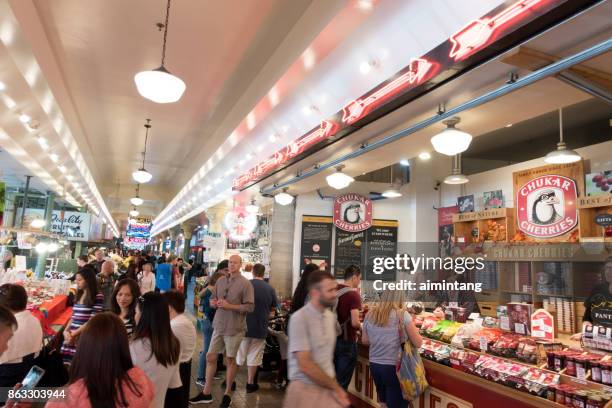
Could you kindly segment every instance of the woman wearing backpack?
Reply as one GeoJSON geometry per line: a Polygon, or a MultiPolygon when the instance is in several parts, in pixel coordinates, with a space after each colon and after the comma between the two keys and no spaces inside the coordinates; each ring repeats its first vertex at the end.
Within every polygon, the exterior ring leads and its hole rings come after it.
{"type": "Polygon", "coordinates": [[[367,313],[363,326],[362,339],[362,344],[369,344],[369,356],[370,368],[380,402],[385,404],[389,408],[408,408],[408,401],[404,400],[399,381],[396,372],[396,365],[401,344],[406,341],[410,341],[415,348],[421,347],[422,339],[418,330],[414,324],[410,315],[405,309],[405,291],[387,290],[382,293],[379,303],[367,313]]]}

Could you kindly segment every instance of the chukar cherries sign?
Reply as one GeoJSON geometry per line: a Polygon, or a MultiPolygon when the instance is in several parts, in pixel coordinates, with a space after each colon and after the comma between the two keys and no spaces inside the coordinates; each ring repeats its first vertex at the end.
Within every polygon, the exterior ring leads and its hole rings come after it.
{"type": "Polygon", "coordinates": [[[333,221],[335,226],[343,231],[352,232],[358,232],[363,231],[371,227],[372,223],[372,219],[373,209],[371,200],[359,194],[353,193],[349,193],[335,197],[334,208],[333,221]]]}
{"type": "Polygon", "coordinates": [[[514,174],[515,181],[516,211],[517,217],[516,222],[518,229],[528,236],[537,239],[551,239],[562,236],[572,231],[578,223],[578,212],[577,207],[578,187],[575,180],[580,178],[574,171],[582,172],[582,162],[579,169],[574,169],[570,167],[558,168],[554,166],[534,169],[514,174]],[[516,175],[522,173],[522,177],[516,175]]]}

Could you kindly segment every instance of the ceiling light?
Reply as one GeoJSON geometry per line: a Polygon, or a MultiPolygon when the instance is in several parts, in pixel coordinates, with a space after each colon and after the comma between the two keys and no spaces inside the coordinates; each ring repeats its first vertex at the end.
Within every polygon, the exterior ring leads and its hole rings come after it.
{"type": "Polygon", "coordinates": [[[183,94],[186,88],[184,81],[169,72],[165,67],[165,58],[168,28],[170,5],[170,0],[168,0],[167,4],[165,24],[163,25],[164,31],[162,51],[161,66],[153,70],[140,72],[136,74],[134,78],[138,92],[145,98],[157,103],[172,103],[178,101],[183,94]]]}
{"type": "Polygon", "coordinates": [[[464,184],[470,180],[462,173],[462,167],[461,156],[462,155],[458,154],[453,157],[453,162],[451,175],[448,176],[444,179],[444,183],[453,185],[464,184]]]}
{"type": "Polygon", "coordinates": [[[507,128],[511,127],[514,125],[511,123],[509,123],[504,126],[507,128]]]}
{"type": "Polygon", "coordinates": [[[49,155],[50,159],[54,162],[57,162],[59,160],[59,156],[57,154],[53,153],[49,155]]]}
{"type": "Polygon", "coordinates": [[[47,251],[50,252],[54,252],[58,250],[59,248],[58,244],[53,242],[52,242],[47,245],[47,251]]]}
{"type": "Polygon", "coordinates": [[[222,178],[220,177],[216,179],[215,178],[214,184],[218,184],[222,182],[222,178]]]}
{"type": "Polygon", "coordinates": [[[250,204],[245,207],[246,211],[249,213],[255,214],[259,212],[259,206],[255,204],[255,199],[252,199],[250,204]]]}
{"type": "Polygon", "coordinates": [[[553,164],[563,164],[576,162],[581,160],[581,156],[576,152],[568,148],[563,140],[563,122],[562,109],[559,109],[559,141],[557,145],[557,149],[547,154],[544,159],[546,163],[553,164]]]}
{"type": "Polygon", "coordinates": [[[135,206],[139,206],[143,204],[144,200],[141,198],[137,196],[130,198],[130,203],[135,206]]]}
{"type": "Polygon", "coordinates": [[[47,251],[48,250],[48,246],[47,243],[43,242],[39,242],[35,247],[36,252],[41,253],[43,253],[47,251]]]}
{"type": "Polygon", "coordinates": [[[402,195],[397,189],[393,188],[387,190],[382,193],[382,196],[386,198],[394,198],[401,197],[402,195]]]}
{"type": "Polygon", "coordinates": [[[302,61],[305,69],[308,70],[312,68],[315,65],[316,61],[316,57],[315,53],[312,48],[310,48],[310,47],[306,49],[302,55],[302,61]]]}
{"type": "MultiPolygon", "coordinates": [[[[386,198],[396,198],[401,196],[403,195],[399,192],[399,188],[396,187],[397,184],[393,176],[394,166],[390,166],[390,188],[382,193],[382,196],[386,198]]],[[[401,182],[398,184],[401,185],[401,182]]]]}
{"type": "Polygon", "coordinates": [[[360,72],[364,75],[366,75],[371,72],[374,68],[378,67],[379,64],[377,60],[373,59],[372,59],[368,61],[363,61],[359,66],[359,68],[360,72]]]}
{"type": "Polygon", "coordinates": [[[277,138],[275,134],[270,134],[269,136],[269,140],[270,142],[274,142],[278,139],[277,138]]]}
{"type": "Polygon", "coordinates": [[[145,168],[146,148],[147,148],[148,134],[149,130],[151,127],[150,123],[151,121],[150,119],[146,119],[144,126],[146,130],[145,134],[145,138],[144,149],[142,153],[143,158],[142,163],[142,167],[136,171],[132,172],[132,176],[135,181],[140,184],[148,183],[153,178],[152,174],[148,172],[145,168]]]}
{"type": "Polygon", "coordinates": [[[50,147],[49,146],[46,139],[42,137],[39,137],[38,140],[39,145],[45,150],[46,150],[50,147]]]}
{"type": "Polygon", "coordinates": [[[356,5],[358,6],[356,7],[363,11],[369,11],[373,9],[373,0],[358,0],[356,5]]]}
{"type": "Polygon", "coordinates": [[[472,139],[471,135],[454,127],[461,121],[457,116],[442,122],[448,127],[430,139],[435,150],[439,153],[449,156],[453,156],[467,150],[470,144],[472,139]]]}
{"type": "Polygon", "coordinates": [[[247,153],[246,158],[246,160],[251,160],[253,159],[253,155],[251,153],[247,153]]]}
{"type": "Polygon", "coordinates": [[[212,190],[212,186],[211,185],[207,185],[205,189],[206,191],[210,191],[212,190]]]}
{"type": "Polygon", "coordinates": [[[140,214],[138,210],[135,208],[133,208],[133,209],[129,211],[129,215],[132,217],[136,217],[140,214]]]}
{"type": "Polygon", "coordinates": [[[407,159],[403,159],[398,163],[402,166],[406,166],[405,167],[410,165],[409,161],[407,159]]]}
{"type": "Polygon", "coordinates": [[[343,167],[344,168],[343,164],[336,167],[336,172],[327,176],[326,179],[328,185],[333,188],[338,190],[343,189],[349,186],[354,180],[354,178],[342,172],[343,167]]]}
{"type": "Polygon", "coordinates": [[[25,114],[20,114],[19,119],[20,122],[24,124],[27,124],[31,119],[29,115],[25,114]]]}
{"type": "Polygon", "coordinates": [[[130,203],[132,203],[132,205],[138,206],[145,202],[144,201],[141,197],[140,199],[140,184],[136,184],[136,194],[134,197],[130,198],[130,203]]]}
{"type": "Polygon", "coordinates": [[[64,165],[60,165],[59,167],[58,165],[58,170],[59,168],[60,172],[65,173],[66,171],[66,167],[64,165]]]}
{"type": "Polygon", "coordinates": [[[431,154],[428,152],[422,152],[417,156],[422,160],[429,160],[431,158],[431,154]]]}
{"type": "Polygon", "coordinates": [[[284,188],[282,192],[274,196],[275,202],[281,205],[285,206],[290,204],[293,202],[294,198],[293,196],[287,193],[288,188],[284,188]]]}
{"type": "Polygon", "coordinates": [[[0,91],[4,91],[6,89],[6,85],[2,82],[0,80],[0,91]]]}
{"type": "Polygon", "coordinates": [[[46,225],[46,221],[44,219],[36,218],[31,221],[30,226],[33,228],[41,228],[45,226],[46,225]]]}
{"type": "Polygon", "coordinates": [[[69,179],[69,181],[73,179],[73,176],[70,174],[68,174],[65,176],[68,181],[69,179]]]}

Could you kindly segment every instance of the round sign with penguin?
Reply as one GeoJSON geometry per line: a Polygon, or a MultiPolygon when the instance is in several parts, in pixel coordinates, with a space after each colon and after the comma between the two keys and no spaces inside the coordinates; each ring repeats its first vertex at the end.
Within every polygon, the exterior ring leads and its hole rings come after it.
{"type": "Polygon", "coordinates": [[[334,211],[333,220],[336,227],[348,232],[358,232],[368,229],[372,224],[372,201],[362,195],[353,193],[348,193],[335,198],[334,203],[334,211]]]}
{"type": "Polygon", "coordinates": [[[569,232],[578,224],[578,213],[576,205],[577,199],[577,189],[575,181],[564,176],[556,175],[545,175],[533,179],[521,186],[517,193],[517,222],[519,229],[527,235],[537,238],[550,238],[562,235],[569,232]]]}

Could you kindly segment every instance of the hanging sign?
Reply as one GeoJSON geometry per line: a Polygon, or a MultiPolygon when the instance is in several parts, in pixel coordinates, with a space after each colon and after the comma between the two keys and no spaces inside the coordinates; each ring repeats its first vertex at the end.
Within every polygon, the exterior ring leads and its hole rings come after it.
{"type": "Polygon", "coordinates": [[[531,316],[531,337],[537,338],[549,341],[553,341],[555,337],[554,328],[555,328],[554,319],[552,315],[547,310],[543,309],[537,309],[531,316]]]}
{"type": "Polygon", "coordinates": [[[254,231],[257,225],[257,214],[249,213],[244,207],[237,207],[226,214],[224,222],[229,238],[236,241],[243,241],[251,239],[253,231],[254,231]]]}
{"type": "Polygon", "coordinates": [[[359,232],[368,229],[372,224],[372,218],[373,208],[371,200],[359,194],[352,193],[348,193],[335,198],[334,203],[334,208],[333,221],[335,226],[343,231],[352,232],[359,232]]]}
{"type": "Polygon", "coordinates": [[[90,214],[81,212],[75,212],[55,210],[52,214],[51,232],[59,235],[68,240],[75,241],[89,241],[90,221],[90,214]]]}
{"type": "Polygon", "coordinates": [[[578,224],[578,211],[577,206],[578,192],[583,190],[582,176],[583,172],[582,161],[570,164],[546,166],[514,173],[516,220],[517,228],[532,240],[542,240],[565,241],[570,240],[568,236],[578,224]]]}

